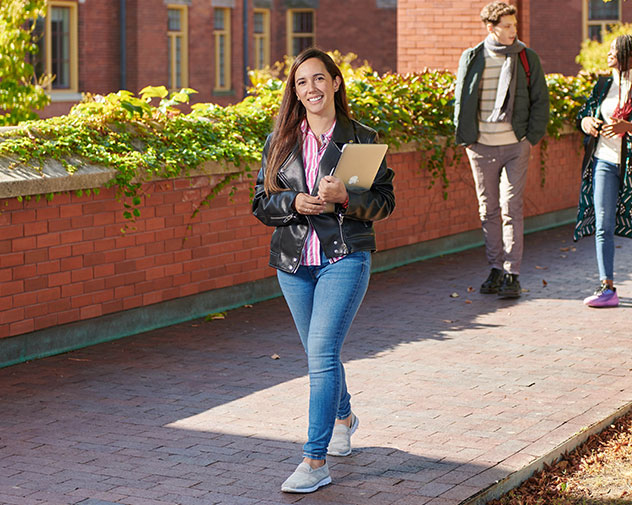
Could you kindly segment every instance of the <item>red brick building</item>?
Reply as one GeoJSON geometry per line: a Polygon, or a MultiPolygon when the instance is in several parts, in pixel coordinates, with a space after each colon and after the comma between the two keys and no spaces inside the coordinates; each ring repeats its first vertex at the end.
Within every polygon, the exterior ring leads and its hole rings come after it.
{"type": "MultiPolygon", "coordinates": [[[[575,59],[580,50],[582,40],[589,38],[599,38],[602,28],[617,22],[632,23],[632,1],[612,0],[606,3],[600,0],[507,0],[518,7],[519,37],[539,54],[545,73],[561,73],[574,76],[580,68],[575,59]]],[[[416,0],[399,0],[397,5],[398,15],[398,72],[418,71],[423,68],[446,68],[456,72],[460,55],[464,49],[480,42],[487,34],[479,16],[480,10],[491,0],[452,1],[416,0]]]]}
{"type": "MultiPolygon", "coordinates": [[[[420,70],[426,67],[456,70],[461,52],[483,39],[486,33],[479,19],[480,9],[490,0],[455,1],[407,0],[49,0],[49,14],[40,27],[43,34],[40,69],[58,75],[51,88],[53,103],[43,112],[45,116],[67,112],[71,104],[79,100],[82,92],[105,93],[124,88],[136,93],[146,85],[166,85],[172,89],[187,86],[198,90],[193,101],[226,104],[240,100],[244,95],[247,70],[282,60],[285,54],[296,54],[304,47],[315,44],[323,49],[357,53],[361,62],[366,59],[378,72],[393,71],[404,72],[420,70]]],[[[518,7],[519,37],[540,54],[545,72],[574,75],[580,67],[574,62],[583,39],[598,36],[603,28],[615,22],[632,22],[632,3],[621,0],[508,0],[518,7]]]]}
{"type": "Polygon", "coordinates": [[[39,28],[42,34],[39,69],[57,76],[50,91],[53,102],[42,114],[48,116],[67,112],[70,106],[80,98],[82,92],[105,93],[125,89],[136,92],[148,85],[166,85],[173,89],[188,86],[198,91],[194,101],[226,104],[243,99],[247,70],[282,60],[285,54],[297,54],[302,48],[314,45],[326,50],[337,49],[344,53],[353,52],[380,72],[395,71],[397,66],[396,42],[397,0],[48,0],[49,10],[46,20],[41,20],[39,28]]]}

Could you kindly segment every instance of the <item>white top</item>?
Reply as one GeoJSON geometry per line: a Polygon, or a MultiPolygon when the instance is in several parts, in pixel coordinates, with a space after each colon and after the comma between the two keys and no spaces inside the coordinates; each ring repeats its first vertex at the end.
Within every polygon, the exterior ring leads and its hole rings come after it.
{"type": "Polygon", "coordinates": [[[485,64],[480,86],[479,107],[479,133],[478,142],[482,144],[495,146],[513,144],[518,142],[510,122],[488,122],[483,119],[489,117],[492,112],[494,107],[500,74],[502,65],[507,57],[506,55],[498,55],[484,48],[485,64]]]}
{"type": "MultiPolygon", "coordinates": [[[[594,156],[598,158],[612,163],[619,164],[621,155],[622,138],[618,136],[611,138],[607,138],[600,134],[594,156]]],[[[611,117],[615,110],[619,97],[619,87],[618,76],[615,76],[612,84],[608,92],[601,105],[601,114],[604,119],[604,124],[608,124],[612,123],[611,117]]]]}

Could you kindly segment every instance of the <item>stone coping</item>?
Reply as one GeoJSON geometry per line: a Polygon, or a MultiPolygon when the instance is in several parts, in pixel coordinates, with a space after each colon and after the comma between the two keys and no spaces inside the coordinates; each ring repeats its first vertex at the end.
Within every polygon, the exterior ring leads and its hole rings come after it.
{"type": "MultiPolygon", "coordinates": [[[[24,196],[40,195],[105,187],[107,183],[113,179],[116,173],[114,169],[102,166],[89,164],[81,165],[73,174],[69,174],[58,160],[47,160],[40,171],[37,167],[20,164],[13,166],[14,160],[7,158],[0,158],[0,199],[24,196]]],[[[211,175],[232,173],[239,170],[233,165],[214,162],[205,162],[197,170],[191,171],[189,175],[211,175]]]]}
{"type": "MultiPolygon", "coordinates": [[[[79,158],[68,160],[79,167],[73,174],[68,173],[64,167],[59,161],[52,159],[47,160],[41,167],[22,164],[9,157],[0,157],[0,199],[12,198],[22,196],[31,196],[99,188],[103,187],[114,178],[117,170],[103,166],[81,163],[79,158]]],[[[211,175],[233,173],[240,170],[231,164],[208,161],[189,174],[192,175],[211,175]]],[[[17,127],[0,127],[0,133],[11,131],[17,127]]]]}

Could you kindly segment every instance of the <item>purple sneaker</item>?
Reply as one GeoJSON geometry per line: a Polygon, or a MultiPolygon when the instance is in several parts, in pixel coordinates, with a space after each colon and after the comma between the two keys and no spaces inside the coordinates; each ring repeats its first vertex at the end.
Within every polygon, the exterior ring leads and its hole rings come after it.
{"type": "Polygon", "coordinates": [[[615,288],[610,289],[607,284],[602,284],[592,295],[584,299],[584,304],[590,307],[598,308],[615,307],[619,305],[619,299],[615,288]]]}

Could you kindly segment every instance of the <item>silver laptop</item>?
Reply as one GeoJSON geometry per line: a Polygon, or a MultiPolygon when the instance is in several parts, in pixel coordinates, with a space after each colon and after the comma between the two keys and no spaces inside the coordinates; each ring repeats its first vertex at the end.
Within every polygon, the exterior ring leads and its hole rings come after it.
{"type": "MultiPolygon", "coordinates": [[[[370,189],[388,148],[388,144],[345,144],[342,149],[342,153],[336,166],[330,174],[342,180],[348,191],[361,192],[370,189]]],[[[324,212],[334,212],[334,204],[328,204],[324,212]]]]}

